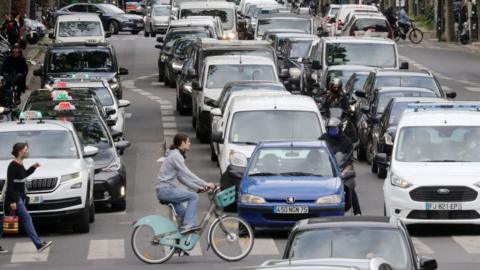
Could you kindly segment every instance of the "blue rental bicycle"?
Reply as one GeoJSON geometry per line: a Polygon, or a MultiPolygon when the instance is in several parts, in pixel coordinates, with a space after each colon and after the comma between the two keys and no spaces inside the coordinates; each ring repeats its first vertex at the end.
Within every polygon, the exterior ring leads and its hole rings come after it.
{"type": "Polygon", "coordinates": [[[194,248],[198,243],[202,234],[208,226],[208,232],[207,239],[208,243],[207,250],[211,247],[216,255],[222,259],[228,261],[237,261],[247,257],[253,247],[254,241],[253,230],[245,220],[236,216],[223,215],[222,209],[235,201],[236,188],[233,186],[222,191],[217,187],[206,192],[210,201],[210,205],[208,210],[204,215],[200,224],[200,229],[196,231],[183,234],[179,232],[179,224],[176,212],[172,204],[168,202],[160,201],[160,203],[169,206],[171,213],[171,218],[167,218],[159,215],[152,215],[144,217],[134,223],[134,228],[131,239],[131,243],[134,254],[143,262],[151,264],[158,264],[167,262],[177,251],[181,257],[186,254],[194,248]],[[213,222],[209,221],[214,218],[213,222]]]}

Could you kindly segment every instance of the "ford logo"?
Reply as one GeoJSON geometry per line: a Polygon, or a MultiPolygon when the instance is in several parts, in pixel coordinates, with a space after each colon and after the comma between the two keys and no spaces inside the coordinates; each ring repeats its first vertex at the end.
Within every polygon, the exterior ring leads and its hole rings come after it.
{"type": "Polygon", "coordinates": [[[437,190],[437,193],[440,194],[449,194],[450,192],[450,190],[446,188],[441,188],[437,190]]]}
{"type": "Polygon", "coordinates": [[[295,197],[287,197],[286,200],[287,203],[290,204],[294,204],[295,202],[295,197]]]}

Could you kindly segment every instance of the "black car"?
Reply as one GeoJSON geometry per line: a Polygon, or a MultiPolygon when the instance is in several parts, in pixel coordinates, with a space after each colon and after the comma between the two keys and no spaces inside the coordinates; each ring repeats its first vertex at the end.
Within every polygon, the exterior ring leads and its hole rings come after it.
{"type": "Polygon", "coordinates": [[[131,14],[127,14],[122,10],[114,5],[110,4],[104,4],[76,3],[64,7],[60,9],[56,12],[56,16],[65,14],[80,13],[94,13],[98,14],[102,22],[104,29],[109,30],[112,34],[116,34],[121,31],[127,31],[133,34],[137,34],[144,29],[144,24],[143,17],[138,15],[131,14]]]}
{"type": "Polygon", "coordinates": [[[34,71],[33,74],[41,77],[41,88],[57,80],[68,79],[82,79],[99,80],[104,79],[108,81],[112,90],[118,99],[122,98],[123,94],[120,76],[128,74],[128,69],[119,67],[117,60],[116,53],[112,45],[105,43],[92,44],[78,43],[72,43],[68,44],[56,44],[49,47],[45,54],[44,63],[42,67],[34,71]]]}
{"type": "Polygon", "coordinates": [[[164,62],[164,72],[165,80],[171,88],[176,88],[176,81],[177,75],[182,71],[183,64],[186,60],[187,56],[187,52],[191,44],[197,40],[197,37],[186,37],[175,40],[169,50],[162,51],[167,59],[164,62]]]}
{"type": "Polygon", "coordinates": [[[311,259],[281,260],[273,260],[267,261],[256,267],[241,268],[241,270],[353,270],[351,269],[360,270],[394,270],[390,263],[382,258],[376,257],[372,258],[357,259],[339,258],[311,259]]]}
{"type": "MultiPolygon", "coordinates": [[[[177,39],[184,38],[208,38],[212,37],[210,31],[209,31],[203,27],[179,27],[172,29],[164,36],[157,37],[157,42],[160,43],[154,46],[158,49],[160,49],[158,61],[158,68],[159,72],[158,81],[161,82],[165,82],[166,85],[170,84],[167,77],[165,75],[166,70],[165,69],[168,63],[169,55],[171,55],[172,46],[177,39]]],[[[171,83],[174,85],[175,82],[171,83]]]]}
{"type": "Polygon", "coordinates": [[[383,114],[378,123],[373,126],[367,145],[371,145],[373,160],[371,164],[373,173],[377,173],[378,178],[385,178],[387,174],[388,164],[378,163],[375,161],[375,157],[379,154],[385,155],[385,160],[390,160],[391,155],[396,132],[396,128],[400,119],[402,112],[407,108],[408,104],[415,103],[422,103],[441,102],[446,100],[439,98],[413,97],[396,97],[391,100],[386,107],[383,114]]]}
{"type": "Polygon", "coordinates": [[[110,204],[113,210],[124,210],[126,206],[126,173],[125,168],[119,156],[118,152],[123,152],[126,148],[130,146],[130,142],[124,140],[115,142],[105,122],[96,108],[98,107],[90,101],[79,101],[75,100],[65,101],[48,101],[34,102],[31,100],[25,104],[24,111],[40,111],[45,119],[59,119],[72,122],[75,128],[82,145],[91,145],[96,147],[100,150],[97,155],[93,157],[95,164],[94,195],[94,200],[97,205],[106,204],[110,204]]]}
{"type": "Polygon", "coordinates": [[[211,56],[230,55],[250,55],[267,57],[276,62],[276,53],[269,43],[264,41],[230,41],[211,39],[200,39],[189,46],[187,55],[187,59],[184,63],[181,73],[177,77],[176,89],[177,105],[177,110],[183,114],[191,111],[192,107],[192,102],[191,98],[192,86],[192,81],[198,81],[198,75],[203,64],[203,60],[207,57],[211,56]]]}
{"type": "MultiPolygon", "coordinates": [[[[359,158],[364,152],[366,160],[370,163],[373,161],[374,155],[373,147],[369,138],[372,136],[372,131],[379,122],[384,112],[386,107],[392,98],[399,97],[441,97],[438,92],[426,88],[410,87],[383,87],[372,92],[367,98],[367,106],[362,106],[359,110],[363,113],[357,120],[356,124],[360,141],[358,147],[359,158]]],[[[357,97],[366,98],[364,92],[356,91],[357,97]]]]}
{"type": "Polygon", "coordinates": [[[285,44],[281,49],[279,54],[277,56],[278,60],[277,64],[278,68],[278,73],[287,90],[292,91],[299,91],[303,93],[305,89],[302,75],[304,67],[304,61],[308,57],[311,46],[319,41],[317,36],[312,35],[308,37],[296,37],[288,38],[285,44]]]}
{"type": "Polygon", "coordinates": [[[310,259],[344,258],[351,259],[362,259],[376,257],[381,257],[391,264],[395,270],[430,270],[437,269],[437,263],[435,259],[431,258],[418,256],[408,232],[404,224],[398,219],[383,217],[337,217],[305,219],[298,222],[291,232],[283,255],[283,260],[310,259]]]}

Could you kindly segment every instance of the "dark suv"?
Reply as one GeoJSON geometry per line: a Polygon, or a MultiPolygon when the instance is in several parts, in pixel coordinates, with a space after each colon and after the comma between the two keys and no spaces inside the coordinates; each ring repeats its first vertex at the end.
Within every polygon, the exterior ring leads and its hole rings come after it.
{"type": "Polygon", "coordinates": [[[41,87],[51,83],[58,79],[82,79],[99,80],[103,79],[107,80],[118,99],[122,99],[122,86],[119,76],[129,74],[127,69],[118,67],[118,64],[115,51],[112,45],[104,43],[97,43],[93,44],[85,43],[72,43],[70,44],[63,44],[53,45],[48,48],[45,55],[44,62],[42,67],[34,71],[33,75],[41,77],[41,87]]]}

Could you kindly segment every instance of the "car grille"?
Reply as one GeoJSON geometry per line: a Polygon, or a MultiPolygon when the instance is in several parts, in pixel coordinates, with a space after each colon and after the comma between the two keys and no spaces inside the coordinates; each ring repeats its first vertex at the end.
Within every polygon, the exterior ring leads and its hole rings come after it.
{"type": "Polygon", "coordinates": [[[58,178],[41,178],[37,179],[29,180],[26,183],[26,188],[28,192],[52,191],[57,185],[58,178]]]}
{"type": "Polygon", "coordinates": [[[480,214],[474,210],[442,210],[438,211],[418,210],[412,210],[406,218],[413,219],[438,220],[455,219],[476,219],[480,218],[480,214]]]}
{"type": "Polygon", "coordinates": [[[412,200],[416,201],[425,202],[461,202],[474,201],[477,197],[478,192],[468,187],[460,186],[429,186],[427,187],[420,187],[415,189],[410,192],[410,196],[412,200]],[[439,193],[439,190],[448,190],[448,193],[439,193]]]}

